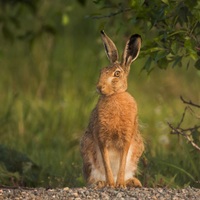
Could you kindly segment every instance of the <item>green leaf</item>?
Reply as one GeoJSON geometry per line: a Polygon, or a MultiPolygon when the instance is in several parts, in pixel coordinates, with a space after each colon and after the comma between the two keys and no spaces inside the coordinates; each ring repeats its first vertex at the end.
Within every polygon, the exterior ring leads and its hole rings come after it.
{"type": "Polygon", "coordinates": [[[148,49],[143,52],[146,54],[148,54],[159,51],[163,51],[166,50],[160,47],[154,47],[152,48],[146,48],[148,49]]]}
{"type": "Polygon", "coordinates": [[[179,50],[178,45],[174,40],[171,45],[171,49],[173,54],[177,54],[178,50],[179,50]]]}
{"type": "Polygon", "coordinates": [[[163,58],[159,60],[158,61],[157,63],[159,68],[162,69],[167,69],[169,63],[167,59],[165,58],[163,58]]]}
{"type": "Polygon", "coordinates": [[[191,38],[189,37],[185,37],[185,39],[184,46],[187,51],[188,52],[190,57],[194,60],[198,59],[197,58],[197,55],[195,50],[194,49],[193,42],[191,38]]]}
{"type": "Polygon", "coordinates": [[[132,0],[131,3],[131,7],[135,8],[136,6],[136,8],[140,7],[144,4],[144,0],[132,0]]]}
{"type": "Polygon", "coordinates": [[[174,54],[170,53],[166,56],[166,59],[170,62],[174,60],[175,56],[174,54]]]}
{"type": "Polygon", "coordinates": [[[152,59],[153,58],[149,57],[146,62],[143,68],[143,70],[147,70],[145,71],[150,72],[151,71],[151,67],[152,59]]]}
{"type": "Polygon", "coordinates": [[[187,31],[185,30],[180,30],[178,31],[173,32],[167,36],[170,37],[171,37],[178,34],[183,33],[185,34],[187,31]]]}
{"type": "Polygon", "coordinates": [[[166,57],[168,53],[166,50],[160,50],[162,51],[158,51],[155,57],[155,61],[157,61],[161,59],[166,57]]]}
{"type": "Polygon", "coordinates": [[[162,0],[162,2],[168,5],[169,5],[169,4],[168,0],[162,0]]]}
{"type": "Polygon", "coordinates": [[[172,68],[173,68],[178,64],[181,68],[182,62],[181,64],[182,56],[177,56],[175,59],[174,64],[173,62],[172,68]]]}

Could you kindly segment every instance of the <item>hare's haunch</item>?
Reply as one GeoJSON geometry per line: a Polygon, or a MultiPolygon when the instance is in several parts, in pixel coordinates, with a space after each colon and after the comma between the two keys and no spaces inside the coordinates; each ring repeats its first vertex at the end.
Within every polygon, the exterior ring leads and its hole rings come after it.
{"type": "Polygon", "coordinates": [[[81,140],[81,153],[83,160],[83,171],[84,177],[88,185],[100,188],[105,186],[116,187],[140,187],[142,186],[139,180],[135,176],[139,159],[144,151],[144,147],[143,140],[138,129],[137,110],[137,105],[133,97],[127,92],[127,79],[129,72],[131,63],[138,57],[141,45],[141,38],[138,34],[132,35],[126,43],[121,62],[118,61],[118,52],[116,47],[112,40],[106,35],[104,31],[101,31],[102,40],[108,57],[111,63],[111,65],[102,69],[100,75],[97,85],[97,90],[100,95],[98,102],[91,114],[89,124],[81,140]]]}

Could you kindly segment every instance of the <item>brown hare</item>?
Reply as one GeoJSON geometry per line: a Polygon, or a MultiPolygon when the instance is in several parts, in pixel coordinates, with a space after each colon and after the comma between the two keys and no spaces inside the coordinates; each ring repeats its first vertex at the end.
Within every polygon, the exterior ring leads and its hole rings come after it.
{"type": "Polygon", "coordinates": [[[108,57],[111,63],[109,66],[102,69],[100,75],[97,85],[97,90],[100,94],[100,97],[96,106],[91,114],[90,121],[86,131],[81,140],[81,153],[83,161],[83,171],[84,177],[88,185],[92,187],[93,186],[99,188],[108,186],[111,187],[140,187],[142,186],[139,180],[134,177],[137,168],[138,162],[144,150],[143,140],[138,130],[137,109],[137,105],[133,97],[127,92],[127,79],[129,72],[131,63],[138,57],[141,45],[141,38],[138,34],[132,35],[126,43],[121,62],[118,61],[118,52],[116,47],[110,38],[106,35],[104,31],[101,31],[102,40],[108,57]]]}

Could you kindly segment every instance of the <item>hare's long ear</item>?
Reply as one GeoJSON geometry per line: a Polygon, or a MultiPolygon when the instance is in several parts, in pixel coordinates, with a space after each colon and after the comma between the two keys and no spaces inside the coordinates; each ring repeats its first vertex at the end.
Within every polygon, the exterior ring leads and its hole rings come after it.
{"type": "Polygon", "coordinates": [[[140,51],[141,43],[141,36],[137,34],[135,34],[130,37],[130,38],[127,42],[124,50],[122,59],[122,63],[121,63],[124,68],[126,68],[127,73],[128,72],[131,64],[138,56],[140,51]]]}
{"type": "Polygon", "coordinates": [[[113,63],[117,61],[118,61],[118,52],[116,47],[112,40],[106,35],[104,31],[101,31],[101,35],[102,39],[105,49],[107,56],[111,63],[113,63]]]}

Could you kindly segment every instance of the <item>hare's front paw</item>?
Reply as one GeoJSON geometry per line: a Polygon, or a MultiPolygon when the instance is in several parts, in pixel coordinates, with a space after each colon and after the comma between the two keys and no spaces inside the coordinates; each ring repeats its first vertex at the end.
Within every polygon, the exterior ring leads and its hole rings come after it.
{"type": "Polygon", "coordinates": [[[111,182],[109,183],[105,181],[99,181],[96,183],[94,188],[99,189],[106,187],[109,187],[114,188],[114,182],[111,182]]]}
{"type": "Polygon", "coordinates": [[[120,178],[122,179],[117,179],[116,186],[118,188],[126,188],[126,184],[124,180],[125,179],[120,178]]]}
{"type": "Polygon", "coordinates": [[[106,186],[107,187],[114,188],[115,187],[115,183],[113,182],[108,183],[107,181],[106,186]]]}
{"type": "Polygon", "coordinates": [[[129,187],[142,187],[142,186],[141,182],[136,178],[135,177],[128,179],[126,182],[126,186],[129,187]]]}
{"type": "Polygon", "coordinates": [[[126,184],[123,182],[121,183],[116,183],[116,188],[126,188],[126,184]]]}

